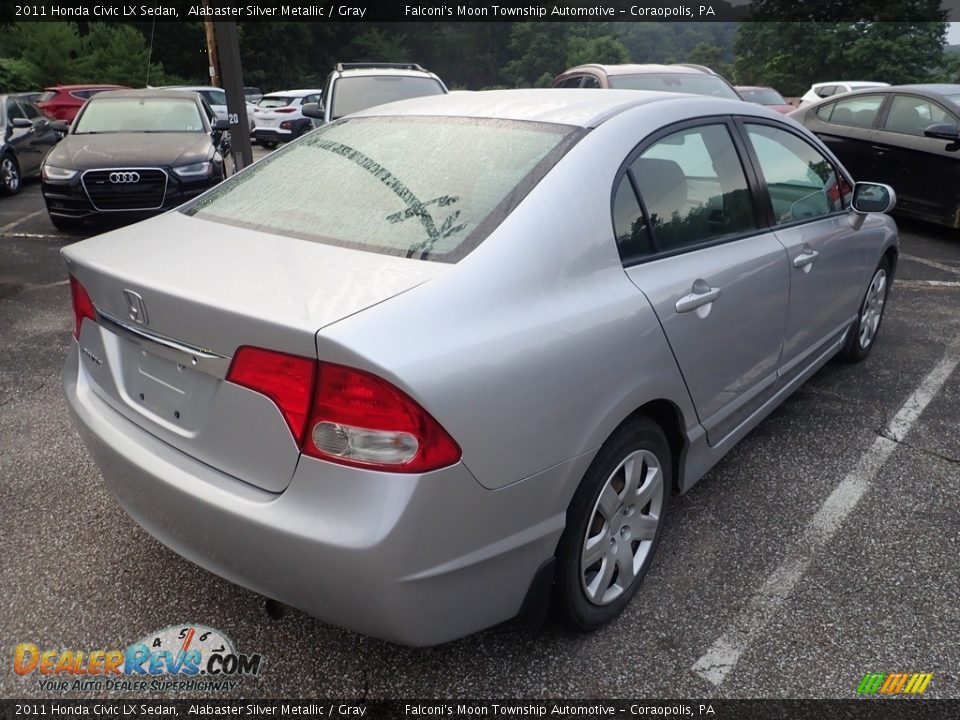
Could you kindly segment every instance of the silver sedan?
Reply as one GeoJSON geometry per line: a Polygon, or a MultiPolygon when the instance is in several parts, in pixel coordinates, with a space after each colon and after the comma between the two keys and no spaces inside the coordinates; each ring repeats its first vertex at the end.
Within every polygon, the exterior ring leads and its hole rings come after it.
{"type": "Polygon", "coordinates": [[[519,615],[537,616],[552,600],[569,626],[589,631],[616,617],[634,595],[654,556],[673,494],[686,492],[739,440],[830,358],[863,359],[875,345],[898,254],[890,187],[853,181],[833,155],[808,130],[776,113],[738,101],[638,91],[535,90],[456,93],[373,108],[310,133],[176,211],[65,248],[77,323],[63,383],[74,421],[116,499],[151,535],[192,561],[227,579],[344,627],[400,643],[427,645],[448,641],[519,615]]]}

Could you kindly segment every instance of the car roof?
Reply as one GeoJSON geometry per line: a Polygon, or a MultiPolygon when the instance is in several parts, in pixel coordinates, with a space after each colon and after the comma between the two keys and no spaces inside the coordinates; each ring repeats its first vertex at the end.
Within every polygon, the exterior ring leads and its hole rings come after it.
{"type": "Polygon", "coordinates": [[[645,105],[668,105],[699,102],[700,111],[709,106],[707,113],[730,113],[767,115],[761,107],[736,100],[668,92],[633,90],[606,90],[601,93],[588,89],[560,89],[554,88],[452,92],[448,94],[420,97],[373,107],[353,114],[353,116],[455,116],[552,123],[591,128],[628,109],[645,105]]]}
{"type": "Polygon", "coordinates": [[[277,91],[262,95],[264,98],[289,96],[296,97],[300,97],[312,94],[322,94],[322,90],[318,89],[294,89],[296,90],[277,91]]]}
{"type": "Polygon", "coordinates": [[[608,75],[647,74],[661,73],[680,74],[695,74],[700,75],[715,74],[699,67],[686,64],[619,64],[615,65],[595,64],[585,64],[565,70],[563,74],[581,71],[589,69],[598,70],[608,75]]]}
{"type": "Polygon", "coordinates": [[[955,95],[960,94],[960,84],[942,83],[929,83],[925,84],[911,84],[895,86],[890,87],[891,90],[905,89],[921,91],[943,95],[955,95]]]}
{"type": "Polygon", "coordinates": [[[738,85],[734,86],[736,90],[773,90],[776,92],[771,86],[761,85],[738,85]]]}
{"type": "Polygon", "coordinates": [[[188,90],[176,90],[160,88],[149,88],[147,89],[130,89],[107,91],[95,96],[91,99],[110,98],[122,98],[126,97],[135,98],[173,98],[188,99],[196,101],[197,97],[196,92],[188,90]]]}
{"type": "Polygon", "coordinates": [[[45,87],[44,90],[49,91],[69,91],[81,89],[114,88],[126,88],[126,86],[111,84],[74,84],[72,85],[56,85],[45,87]]]}
{"type": "Polygon", "coordinates": [[[889,86],[889,83],[877,81],[859,81],[839,80],[837,81],[832,81],[815,83],[810,87],[820,87],[834,85],[848,85],[852,87],[882,87],[889,86]]]}
{"type": "Polygon", "coordinates": [[[361,76],[394,75],[412,77],[430,77],[439,79],[434,73],[415,63],[337,63],[333,72],[340,75],[361,76]]]}

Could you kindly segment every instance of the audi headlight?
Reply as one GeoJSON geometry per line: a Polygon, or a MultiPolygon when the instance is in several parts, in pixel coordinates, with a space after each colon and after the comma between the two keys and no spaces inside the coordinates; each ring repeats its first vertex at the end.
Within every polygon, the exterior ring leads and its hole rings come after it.
{"type": "Polygon", "coordinates": [[[77,170],[56,167],[44,164],[42,168],[42,176],[44,180],[51,181],[68,181],[77,175],[77,170]]]}
{"type": "Polygon", "coordinates": [[[173,168],[174,173],[181,177],[196,177],[209,175],[212,171],[212,163],[208,161],[173,168]]]}

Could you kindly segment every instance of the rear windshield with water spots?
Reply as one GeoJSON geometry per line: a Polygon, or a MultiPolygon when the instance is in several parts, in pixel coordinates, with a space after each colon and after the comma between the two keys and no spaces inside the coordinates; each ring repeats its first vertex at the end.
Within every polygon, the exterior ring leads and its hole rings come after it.
{"type": "Polygon", "coordinates": [[[475,248],[493,230],[583,133],[576,128],[564,125],[484,119],[419,117],[355,118],[327,125],[256,164],[183,210],[196,217],[257,230],[351,248],[420,259],[455,262],[475,248]]]}

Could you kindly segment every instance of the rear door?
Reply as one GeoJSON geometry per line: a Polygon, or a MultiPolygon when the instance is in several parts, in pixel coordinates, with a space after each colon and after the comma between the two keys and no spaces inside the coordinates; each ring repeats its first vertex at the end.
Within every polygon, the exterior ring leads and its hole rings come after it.
{"type": "Polygon", "coordinates": [[[716,445],[773,394],[788,308],[789,274],[785,250],[774,234],[762,228],[747,178],[751,168],[742,162],[742,150],[730,120],[718,118],[677,125],[641,146],[626,164],[614,196],[614,216],[619,248],[629,276],[655,309],[711,444],[716,445]]]}
{"type": "Polygon", "coordinates": [[[882,120],[875,144],[885,161],[887,180],[876,179],[891,184],[897,194],[898,204],[902,209],[933,217],[945,217],[956,223],[955,215],[958,205],[957,182],[960,178],[960,165],[956,151],[946,150],[953,143],[924,136],[923,131],[932,124],[942,123],[960,125],[960,118],[928,97],[897,93],[893,95],[882,120]]]}
{"type": "Polygon", "coordinates": [[[35,141],[37,137],[37,130],[35,126],[27,127],[14,127],[13,120],[28,120],[26,114],[14,97],[8,97],[5,104],[7,143],[14,148],[22,177],[32,174],[37,171],[44,156],[41,152],[35,141]]]}
{"type": "Polygon", "coordinates": [[[881,178],[890,174],[881,150],[877,148],[878,132],[877,128],[886,97],[883,93],[853,96],[820,106],[809,112],[804,124],[816,134],[840,160],[856,180],[868,180],[880,182],[889,182],[881,178]]]}

